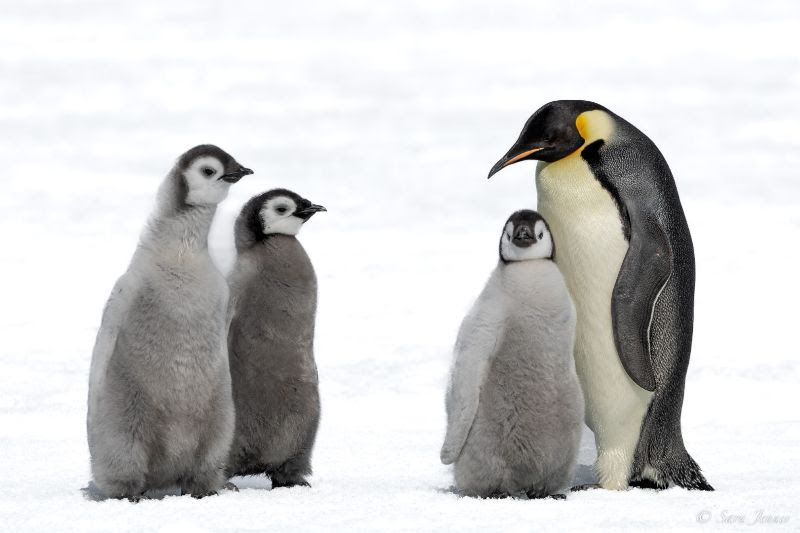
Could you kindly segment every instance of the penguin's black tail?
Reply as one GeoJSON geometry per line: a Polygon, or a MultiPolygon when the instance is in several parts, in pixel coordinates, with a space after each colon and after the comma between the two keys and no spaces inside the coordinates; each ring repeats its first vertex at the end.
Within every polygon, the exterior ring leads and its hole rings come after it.
{"type": "Polygon", "coordinates": [[[673,412],[680,403],[656,401],[660,398],[655,398],[645,416],[631,472],[631,486],[647,486],[649,481],[655,484],[657,488],[666,488],[670,483],[689,490],[715,490],[701,472],[700,467],[686,450],[681,433],[680,412],[673,412]]]}
{"type": "Polygon", "coordinates": [[[634,474],[629,485],[637,487],[663,489],[668,487],[670,483],[689,490],[713,491],[714,489],[704,477],[699,466],[686,451],[681,441],[673,446],[665,446],[653,443],[645,450],[645,457],[639,456],[635,462],[638,467],[634,469],[634,474]]]}
{"type": "Polygon", "coordinates": [[[665,478],[672,482],[676,485],[689,490],[713,491],[714,489],[708,482],[703,475],[699,466],[684,449],[684,457],[677,461],[673,461],[665,465],[664,472],[665,478]]]}
{"type": "Polygon", "coordinates": [[[686,450],[680,430],[679,419],[677,424],[660,424],[654,423],[652,404],[651,409],[646,416],[642,428],[642,432],[635,456],[631,479],[631,486],[647,486],[647,481],[653,482],[657,488],[666,488],[670,483],[689,490],[713,491],[714,489],[704,477],[699,466],[686,450]]]}

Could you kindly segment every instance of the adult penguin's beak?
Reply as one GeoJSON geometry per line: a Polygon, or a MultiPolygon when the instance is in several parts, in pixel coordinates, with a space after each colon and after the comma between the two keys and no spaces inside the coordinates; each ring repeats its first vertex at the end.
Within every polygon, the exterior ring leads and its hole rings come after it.
{"type": "Polygon", "coordinates": [[[544,148],[545,147],[538,147],[530,149],[521,150],[515,145],[494,165],[488,174],[487,179],[491,178],[495,174],[505,167],[525,159],[544,148]]]}

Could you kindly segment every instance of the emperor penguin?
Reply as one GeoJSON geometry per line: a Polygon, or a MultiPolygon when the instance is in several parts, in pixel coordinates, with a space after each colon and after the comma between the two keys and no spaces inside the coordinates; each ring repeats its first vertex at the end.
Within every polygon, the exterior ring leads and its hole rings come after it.
{"type": "Polygon", "coordinates": [[[272,487],[308,486],[305,476],[311,474],[311,458],[320,416],[318,377],[313,351],[317,293],[316,275],[308,255],[296,237],[302,226],[315,214],[326,209],[288,190],[274,189],[254,197],[245,204],[235,224],[236,262],[228,280],[231,292],[228,344],[236,414],[236,429],[228,467],[229,475],[248,475],[265,474],[271,478],[272,487]]]}
{"type": "Polygon", "coordinates": [[[583,425],[584,403],[572,355],[576,318],[574,305],[562,276],[553,260],[555,247],[547,222],[535,211],[523,210],[511,215],[504,226],[499,245],[500,260],[475,304],[462,323],[458,336],[446,399],[447,429],[440,460],[445,464],[453,464],[457,492],[468,496],[501,497],[525,494],[530,498],[561,497],[573,478],[583,425]]]}
{"type": "Polygon", "coordinates": [[[218,204],[226,197],[230,185],[252,172],[215,145],[199,145],[182,154],[159,188],[156,205],[127,270],[118,280],[105,307],[92,356],[88,400],[87,430],[93,480],[106,497],[138,500],[146,490],[179,486],[182,492],[197,498],[216,493],[225,483],[225,466],[234,431],[234,411],[226,342],[228,288],[224,277],[213,263],[208,251],[208,234],[218,204]]]}
{"type": "Polygon", "coordinates": [[[661,152],[645,134],[616,114],[594,102],[563,99],[545,104],[530,117],[514,145],[491,169],[489,177],[510,164],[529,159],[537,159],[536,178],[539,211],[548,219],[559,248],[558,262],[577,307],[575,359],[586,401],[586,422],[595,433],[598,455],[595,467],[602,488],[621,490],[630,485],[662,489],[671,483],[688,489],[713,490],[687,451],[682,438],[680,419],[692,338],[695,264],[692,240],[673,176],[661,152]]]}

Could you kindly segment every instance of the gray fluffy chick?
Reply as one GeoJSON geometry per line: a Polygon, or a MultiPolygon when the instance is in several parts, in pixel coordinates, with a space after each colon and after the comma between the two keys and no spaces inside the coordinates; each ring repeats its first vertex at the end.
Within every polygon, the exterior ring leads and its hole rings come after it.
{"type": "Polygon", "coordinates": [[[228,338],[231,371],[236,411],[236,430],[229,463],[229,475],[265,474],[271,478],[273,487],[309,486],[304,476],[311,474],[311,456],[320,417],[318,378],[313,349],[317,294],[317,281],[313,267],[303,247],[295,237],[305,222],[316,213],[326,209],[284,189],[275,189],[254,197],[243,208],[235,224],[237,260],[229,279],[231,294],[230,313],[231,323],[228,338]]]}
{"type": "Polygon", "coordinates": [[[208,252],[208,234],[218,203],[225,198],[231,184],[252,173],[215,145],[199,145],[181,156],[158,190],[157,203],[126,273],[117,282],[106,305],[92,357],[88,401],[87,430],[93,480],[106,497],[137,499],[147,490],[177,486],[196,498],[215,493],[225,483],[224,468],[233,433],[234,414],[225,335],[228,289],[223,276],[214,265],[208,252]]]}
{"type": "Polygon", "coordinates": [[[553,261],[554,245],[546,221],[534,211],[525,210],[514,213],[507,221],[500,240],[500,262],[460,328],[446,401],[448,427],[440,457],[444,464],[453,464],[457,492],[468,496],[501,497],[525,494],[531,499],[555,495],[569,486],[573,477],[583,422],[584,404],[572,354],[576,319],[574,306],[560,272],[553,261]]]}

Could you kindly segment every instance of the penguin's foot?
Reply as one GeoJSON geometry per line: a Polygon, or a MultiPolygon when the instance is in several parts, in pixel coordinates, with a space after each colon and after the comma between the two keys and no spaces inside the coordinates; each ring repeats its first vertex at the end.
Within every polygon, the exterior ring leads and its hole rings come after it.
{"type": "Polygon", "coordinates": [[[484,499],[505,499],[510,497],[510,494],[507,492],[498,490],[490,493],[488,495],[484,496],[484,499]]]}
{"type": "Polygon", "coordinates": [[[544,499],[565,500],[567,499],[567,495],[559,493],[551,494],[544,494],[536,489],[532,489],[525,493],[528,498],[532,500],[537,499],[544,499]]]}
{"type": "Polygon", "coordinates": [[[229,481],[223,485],[222,489],[237,492],[239,492],[239,488],[233,483],[229,481]]]}
{"type": "Polygon", "coordinates": [[[646,489],[663,490],[669,487],[668,485],[644,478],[637,480],[633,480],[629,482],[629,487],[641,489],[646,489]]]}
{"type": "Polygon", "coordinates": [[[128,491],[120,493],[119,492],[107,497],[111,499],[122,500],[126,500],[130,502],[135,503],[139,502],[141,499],[146,498],[144,490],[138,490],[134,491],[128,491]]]}
{"type": "MultiPolygon", "coordinates": [[[[118,500],[126,500],[132,503],[137,503],[143,499],[146,498],[144,489],[141,491],[133,491],[125,493],[118,493],[113,495],[107,498],[118,500]]],[[[104,494],[104,497],[97,500],[99,501],[106,498],[104,494]]]]}
{"type": "Polygon", "coordinates": [[[589,483],[587,484],[583,484],[574,486],[571,488],[571,492],[575,492],[582,491],[598,489],[602,488],[600,484],[596,483],[589,483]]]}
{"type": "Polygon", "coordinates": [[[276,468],[268,470],[266,474],[270,477],[272,484],[272,488],[289,488],[297,486],[306,487],[311,487],[305,476],[311,475],[310,458],[308,453],[301,453],[282,464],[276,468]]]}
{"type": "Polygon", "coordinates": [[[200,486],[181,486],[181,496],[189,495],[193,498],[197,499],[201,499],[208,496],[213,496],[218,494],[218,492],[209,488],[205,488],[200,486]]]}
{"type": "Polygon", "coordinates": [[[210,496],[214,496],[218,495],[217,491],[205,491],[201,492],[194,492],[190,493],[191,497],[195,499],[201,499],[210,496]]]}
{"type": "Polygon", "coordinates": [[[305,479],[301,478],[296,480],[280,480],[272,479],[272,489],[281,488],[304,487],[312,487],[305,479]]]}

